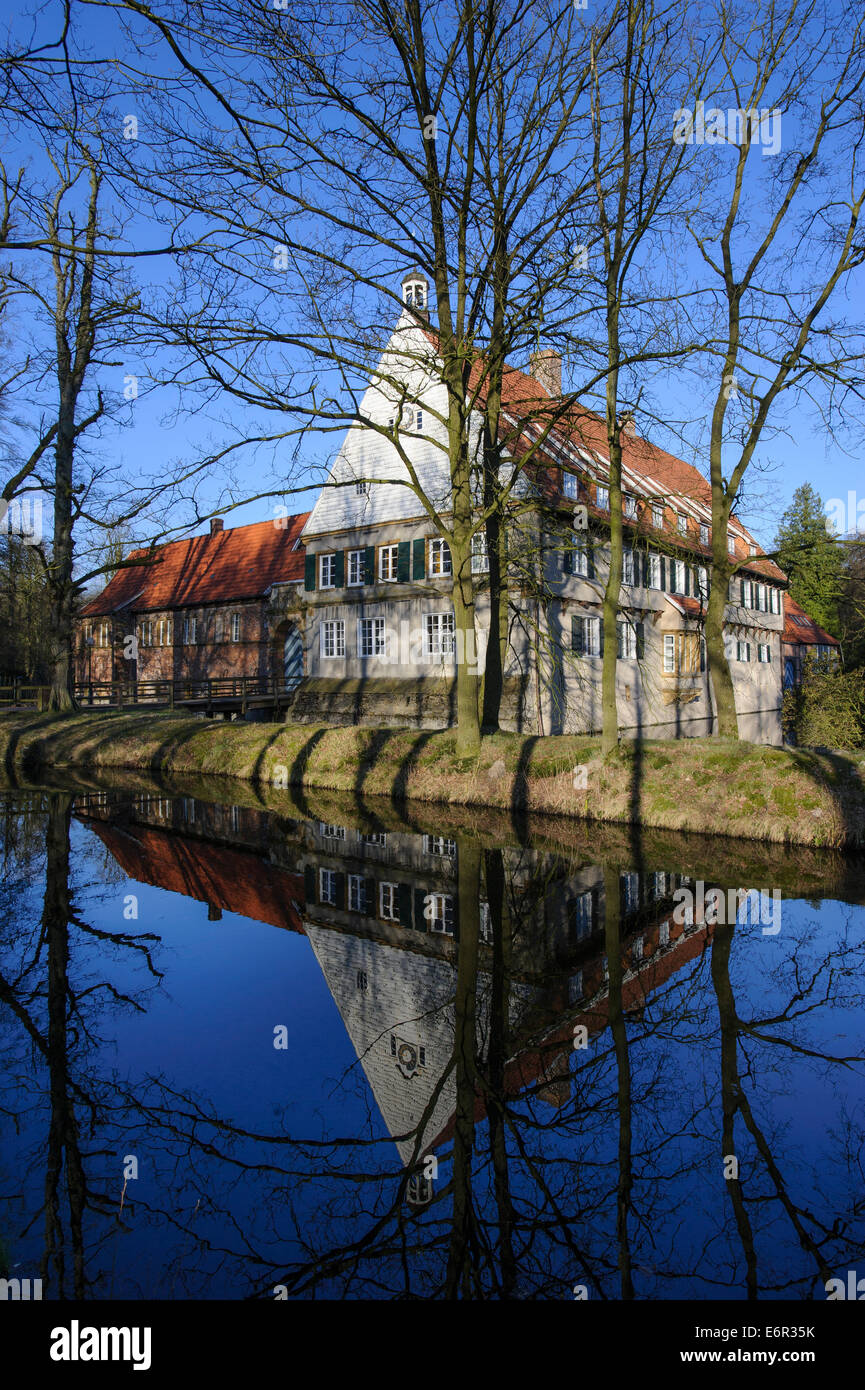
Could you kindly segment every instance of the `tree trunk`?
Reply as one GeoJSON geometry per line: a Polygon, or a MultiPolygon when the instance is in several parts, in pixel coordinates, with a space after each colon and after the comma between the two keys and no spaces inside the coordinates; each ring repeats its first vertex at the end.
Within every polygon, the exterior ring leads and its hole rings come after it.
{"type": "MultiPolygon", "coordinates": [[[[738,739],[738,725],[733,684],[725,648],[723,630],[730,570],[727,561],[713,554],[713,558],[705,624],[705,634],[709,683],[714,698],[715,714],[713,733],[715,737],[738,739]]],[[[726,527],[718,540],[726,546],[726,527]]]]}
{"type": "Polygon", "coordinates": [[[610,443],[609,503],[610,507],[610,546],[609,569],[603,605],[604,649],[602,671],[602,755],[606,756],[618,746],[618,720],[616,690],[617,658],[617,625],[623,567],[622,546],[621,444],[615,427],[615,437],[610,443]]]}

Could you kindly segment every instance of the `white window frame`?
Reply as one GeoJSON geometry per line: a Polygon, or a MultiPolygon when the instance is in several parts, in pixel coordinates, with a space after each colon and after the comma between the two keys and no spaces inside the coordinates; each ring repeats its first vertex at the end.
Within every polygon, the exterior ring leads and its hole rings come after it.
{"type": "Polygon", "coordinates": [[[727,540],[727,549],[729,554],[735,554],[735,537],[730,533],[728,533],[727,540]]]}
{"type": "Polygon", "coordinates": [[[578,496],[578,479],[576,474],[566,470],[563,473],[563,480],[562,484],[564,498],[571,500],[577,500],[578,496]]]}
{"type": "Polygon", "coordinates": [[[663,672],[666,674],[675,674],[676,668],[676,658],[675,637],[675,633],[665,633],[663,636],[663,672]]]}
{"type": "Polygon", "coordinates": [[[359,657],[367,658],[387,656],[387,631],[385,618],[381,617],[358,618],[358,645],[357,649],[359,657]]]}
{"type": "Polygon", "coordinates": [[[183,636],[183,645],[195,645],[197,634],[197,619],[194,617],[184,617],[183,636]]]}
{"type": "Polygon", "coordinates": [[[429,544],[429,578],[447,578],[452,576],[452,560],[449,544],[442,538],[433,538],[429,544]]]}
{"type": "Polygon", "coordinates": [[[365,549],[354,549],[348,551],[347,560],[347,587],[361,587],[365,582],[365,549]]]}
{"type": "Polygon", "coordinates": [[[623,547],[623,563],[622,584],[634,585],[634,555],[633,550],[629,547],[623,547]]]}
{"type": "Polygon", "coordinates": [[[234,613],[231,617],[231,642],[240,642],[240,613],[234,613]]]}
{"type": "Polygon", "coordinates": [[[710,542],[709,527],[707,523],[701,522],[699,530],[700,540],[700,544],[704,546],[708,546],[710,542]]]}
{"type": "Polygon", "coordinates": [[[609,511],[609,487],[598,484],[596,487],[596,506],[599,511],[609,511]]]}
{"type": "Polygon", "coordinates": [[[589,571],[589,551],[588,538],[584,531],[574,532],[572,551],[572,575],[579,577],[588,577],[589,571]]]}
{"type": "Polygon", "coordinates": [[[382,882],[379,886],[379,916],[386,921],[399,922],[399,906],[398,883],[382,882]]]}
{"type": "Polygon", "coordinates": [[[456,840],[446,837],[424,834],[423,839],[423,852],[436,857],[456,858],[457,849],[456,840]]]}
{"type": "Polygon", "coordinates": [[[486,531],[482,530],[475,533],[472,537],[471,570],[473,574],[489,572],[489,561],[486,531]]]}
{"type": "Polygon", "coordinates": [[[623,493],[623,515],[625,519],[632,520],[637,520],[637,497],[629,493],[623,493]]]}
{"type": "Polygon", "coordinates": [[[347,878],[347,902],[349,911],[361,913],[365,912],[365,881],[363,875],[349,874],[347,878]]]}
{"type": "Polygon", "coordinates": [[[758,663],[771,664],[771,646],[767,643],[757,643],[758,659],[758,663]]]}
{"type": "Polygon", "coordinates": [[[320,647],[320,652],[322,659],[331,659],[344,658],[346,654],[345,643],[345,620],[323,620],[321,624],[320,647]],[[332,650],[327,650],[330,645],[332,650]]]}
{"type": "Polygon", "coordinates": [[[425,614],[423,633],[423,641],[424,657],[429,658],[453,655],[455,651],[455,617],[452,613],[425,614]]]}
{"type": "Polygon", "coordinates": [[[379,547],[379,579],[383,582],[396,582],[398,577],[398,558],[399,548],[397,543],[379,547]],[[390,569],[393,573],[386,574],[385,569],[390,569]]]}
{"type": "Polygon", "coordinates": [[[750,642],[743,639],[738,639],[736,643],[736,660],[742,662],[750,662],[751,658],[750,649],[750,642]]]}
{"type": "Polygon", "coordinates": [[[680,535],[687,536],[688,532],[688,518],[687,514],[679,512],[677,515],[677,530],[680,535]]]}
{"type": "Polygon", "coordinates": [[[651,551],[648,554],[648,572],[647,587],[661,591],[661,560],[659,554],[651,551]]]}
{"type": "Polygon", "coordinates": [[[780,614],[780,590],[774,586],[770,586],[769,593],[770,612],[774,614],[780,614]]]}
{"type": "Polygon", "coordinates": [[[428,907],[433,907],[433,912],[425,918],[429,932],[453,936],[455,919],[454,900],[452,894],[438,893],[428,895],[426,912],[428,907]]]}
{"type": "Polygon", "coordinates": [[[319,588],[323,589],[336,588],[335,578],[336,574],[336,554],[334,553],[321,554],[319,557],[319,588]]]}
{"type": "Polygon", "coordinates": [[[755,608],[754,599],[754,589],[753,582],[749,579],[743,579],[742,584],[742,606],[747,609],[752,610],[755,608]]]}
{"type": "Polygon", "coordinates": [[[709,591],[708,574],[705,566],[698,566],[696,571],[697,583],[697,596],[705,601],[708,597],[709,591]]]}
{"type": "Polygon", "coordinates": [[[594,912],[593,895],[589,889],[577,895],[574,906],[574,929],[578,941],[583,940],[592,934],[594,927],[594,912]]]}
{"type": "Polygon", "coordinates": [[[657,503],[652,504],[652,525],[657,530],[662,530],[664,525],[664,508],[663,504],[657,503]]]}
{"type": "Polygon", "coordinates": [[[319,903],[336,906],[336,871],[324,868],[319,868],[319,903]]]}
{"type": "Polygon", "coordinates": [[[635,625],[625,618],[617,619],[617,647],[618,645],[618,631],[621,631],[622,655],[619,660],[637,660],[637,635],[635,625]]]}

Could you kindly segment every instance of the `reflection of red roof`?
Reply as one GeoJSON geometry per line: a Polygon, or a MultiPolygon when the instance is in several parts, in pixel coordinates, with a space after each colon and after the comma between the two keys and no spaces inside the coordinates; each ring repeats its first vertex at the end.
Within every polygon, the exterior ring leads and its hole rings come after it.
{"type": "MultiPolygon", "coordinates": [[[[655,496],[674,506],[678,499],[699,504],[707,512],[699,519],[709,521],[711,514],[711,488],[706,478],[693,466],[636,435],[621,435],[623,468],[632,472],[641,480],[647,496],[655,496]]],[[[502,408],[520,424],[528,413],[543,430],[550,417],[550,407],[557,404],[543,386],[528,373],[506,366],[502,386],[502,408]]],[[[598,454],[602,462],[608,455],[606,423],[600,415],[577,404],[557,420],[549,432],[552,446],[567,444],[598,454]]],[[[783,583],[786,577],[776,564],[762,555],[759,545],[755,556],[750,556],[750,546],[757,543],[736,516],[732,525],[742,531],[746,539],[735,536],[735,558],[747,568],[783,583]]],[[[485,398],[484,361],[479,357],[472,366],[469,387],[481,403],[485,398]]],[[[692,518],[692,528],[687,538],[674,534],[677,543],[708,554],[708,549],[699,545],[696,519],[692,518]]],[[[426,336],[438,348],[438,337],[435,329],[425,325],[426,336]]],[[[502,431],[505,439],[512,435],[513,426],[504,425],[502,431]]],[[[523,450],[529,445],[530,434],[523,435],[523,450]]],[[[514,452],[520,455],[519,443],[514,440],[514,452]]]]}
{"type": "Polygon", "coordinates": [[[140,548],[128,558],[150,557],[150,564],[118,570],[102,593],[88,602],[82,609],[84,615],[110,613],[127,604],[135,611],[172,608],[185,605],[233,601],[261,596],[275,583],[300,581],[303,577],[304,551],[297,543],[308,513],[226,529],[216,533],[175,541],[148,551],[140,548]]]}
{"type": "Polygon", "coordinates": [[[818,625],[789,594],[784,594],[784,613],[785,621],[782,640],[786,643],[794,644],[823,645],[840,646],[839,642],[818,625]]]}
{"type": "Polygon", "coordinates": [[[250,919],[302,933],[303,929],[301,917],[305,896],[303,877],[280,869],[253,853],[182,836],[139,824],[122,829],[98,820],[88,820],[89,824],[127,875],[132,879],[183,895],[250,919]]]}

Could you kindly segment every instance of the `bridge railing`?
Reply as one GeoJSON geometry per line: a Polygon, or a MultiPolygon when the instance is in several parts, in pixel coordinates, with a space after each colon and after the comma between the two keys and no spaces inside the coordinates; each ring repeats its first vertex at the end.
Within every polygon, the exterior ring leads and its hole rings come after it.
{"type": "Polygon", "coordinates": [[[243,709],[249,699],[275,697],[286,692],[284,683],[272,677],[231,676],[227,677],[129,681],[81,681],[75,683],[75,696],[83,707],[119,708],[142,705],[153,705],[173,707],[178,704],[196,704],[211,705],[223,701],[239,701],[243,709]]]}

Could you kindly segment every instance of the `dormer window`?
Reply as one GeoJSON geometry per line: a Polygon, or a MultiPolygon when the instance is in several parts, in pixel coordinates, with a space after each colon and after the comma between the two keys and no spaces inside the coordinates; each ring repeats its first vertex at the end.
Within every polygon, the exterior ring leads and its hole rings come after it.
{"type": "Polygon", "coordinates": [[[708,547],[709,543],[709,526],[705,523],[700,523],[700,542],[703,547],[708,547]]]}
{"type": "Polygon", "coordinates": [[[688,518],[686,514],[678,513],[677,518],[677,524],[679,533],[686,536],[688,532],[688,518]]]}
{"type": "Polygon", "coordinates": [[[625,493],[623,496],[623,514],[626,519],[633,520],[637,519],[637,500],[635,496],[625,493]]]}
{"type": "Polygon", "coordinates": [[[609,511],[609,492],[607,487],[601,485],[597,485],[596,492],[596,503],[598,510],[605,511],[609,511]]]}
{"type": "Polygon", "coordinates": [[[652,504],[652,525],[657,530],[662,530],[664,522],[664,509],[662,504],[652,504]]]}
{"type": "Polygon", "coordinates": [[[567,471],[563,473],[563,494],[565,498],[572,500],[576,500],[578,496],[578,481],[576,475],[567,471]]]}

